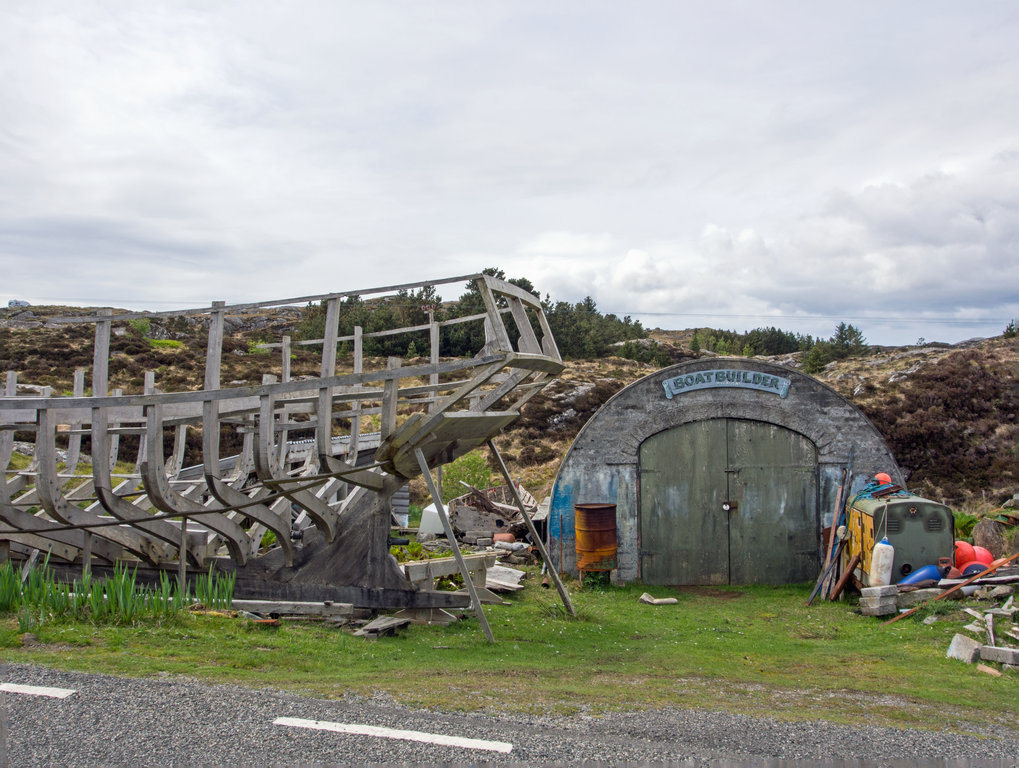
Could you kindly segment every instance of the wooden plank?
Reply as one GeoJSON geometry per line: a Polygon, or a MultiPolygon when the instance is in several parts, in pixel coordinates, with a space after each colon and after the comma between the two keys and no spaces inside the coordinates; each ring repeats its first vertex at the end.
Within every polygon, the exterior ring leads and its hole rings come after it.
{"type": "Polygon", "coordinates": [[[467,566],[460,551],[444,508],[441,496],[438,492],[431,475],[424,455],[419,448],[416,453],[421,473],[424,478],[441,522],[448,541],[453,550],[456,559],[472,602],[472,606],[485,635],[489,643],[494,643],[494,638],[467,566]]]}
{"type": "Polygon", "coordinates": [[[354,606],[350,603],[319,602],[236,599],[232,601],[232,609],[265,614],[313,616],[353,616],[354,606]]]}

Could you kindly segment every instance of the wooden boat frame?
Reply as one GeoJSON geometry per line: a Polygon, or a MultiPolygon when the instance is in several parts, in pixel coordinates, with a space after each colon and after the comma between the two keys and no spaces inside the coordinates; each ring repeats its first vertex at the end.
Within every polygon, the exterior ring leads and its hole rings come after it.
{"type": "Polygon", "coordinates": [[[84,371],[76,371],[72,396],[18,396],[16,372],[8,372],[0,409],[0,556],[25,557],[35,549],[48,553],[53,563],[102,569],[127,561],[146,574],[174,568],[186,579],[188,570],[235,569],[240,593],[290,599],[341,599],[372,607],[449,605],[451,599],[418,595],[389,557],[390,498],[410,479],[431,470],[485,444],[518,416],[521,406],[552,381],[564,366],[538,298],[510,283],[481,273],[435,281],[229,306],[219,301],[208,307],[170,312],[111,314],[51,319],[51,324],[92,324],[95,328],[91,395],[84,395],[84,371]],[[145,375],[144,393],[127,395],[109,389],[110,340],[114,322],[199,315],[209,325],[203,389],[163,393],[152,372],[145,375]],[[222,386],[221,377],[226,318],[254,311],[322,302],[326,317],[324,338],[295,342],[322,348],[319,377],[294,381],[290,376],[291,338],[263,346],[281,353],[281,378],[266,374],[259,386],[222,386]],[[470,281],[483,299],[484,313],[419,325],[343,337],[337,332],[343,300],[354,296],[375,298],[426,287],[470,281]],[[429,362],[408,364],[390,357],[383,368],[367,370],[362,348],[365,337],[427,331],[430,341],[429,362]],[[472,358],[439,360],[442,328],[464,322],[484,323],[486,344],[472,358]],[[121,435],[139,436],[134,473],[114,475],[121,435]],[[27,470],[10,469],[15,433],[33,436],[34,456],[27,470]],[[183,468],[185,431],[202,429],[201,467],[183,468]],[[229,429],[243,436],[240,456],[220,457],[220,434],[229,429]],[[337,348],[345,342],[353,347],[353,373],[337,374],[337,348]],[[91,440],[91,476],[78,477],[83,435],[91,440]],[[297,444],[289,432],[314,429],[314,441],[297,444]],[[273,532],[278,546],[259,554],[264,532],[273,532]],[[58,462],[58,437],[67,440],[66,462],[58,462]],[[379,426],[378,432],[361,432],[369,418],[379,426]]]}

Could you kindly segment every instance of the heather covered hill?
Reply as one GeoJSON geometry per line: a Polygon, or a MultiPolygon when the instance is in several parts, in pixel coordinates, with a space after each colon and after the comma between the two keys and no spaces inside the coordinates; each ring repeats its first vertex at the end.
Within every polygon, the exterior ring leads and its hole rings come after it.
{"type": "MultiPolygon", "coordinates": [[[[1019,359],[1015,338],[998,337],[955,345],[933,344],[891,348],[868,347],[824,365],[814,374],[859,406],[884,436],[907,476],[910,487],[925,495],[957,504],[974,499],[997,505],[1016,491],[1016,372],[1019,359]]],[[[497,440],[512,470],[539,499],[549,492],[560,460],[584,422],[616,391],[664,365],[701,356],[719,356],[705,347],[727,344],[727,332],[707,329],[670,331],[656,329],[608,348],[626,355],[570,360],[562,378],[528,404],[519,420],[497,440]]],[[[92,327],[87,325],[45,325],[46,318],[85,313],[78,307],[0,308],[0,371],[16,370],[21,384],[51,387],[55,394],[71,394],[74,368],[90,369],[92,361],[92,327]]],[[[129,393],[141,391],[145,371],[155,371],[157,386],[168,391],[201,388],[207,330],[200,319],[177,318],[166,322],[156,319],[115,323],[111,351],[111,385],[129,393]]],[[[297,334],[311,308],[259,313],[231,326],[224,344],[223,382],[234,385],[259,384],[264,373],[280,374],[279,350],[265,351],[256,344],[279,339],[282,334],[297,334]]],[[[320,357],[311,348],[296,346],[292,358],[293,376],[317,375],[320,357]]],[[[810,349],[759,357],[784,365],[803,368],[810,349]]],[[[596,309],[580,307],[579,317],[596,318],[596,309]]],[[[803,341],[776,334],[778,343],[803,341]]],[[[348,362],[341,349],[340,366],[348,362]]]]}

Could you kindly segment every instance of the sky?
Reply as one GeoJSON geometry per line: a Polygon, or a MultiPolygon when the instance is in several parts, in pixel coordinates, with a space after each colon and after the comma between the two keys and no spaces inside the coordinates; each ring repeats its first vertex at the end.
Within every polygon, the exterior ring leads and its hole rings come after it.
{"type": "MultiPolygon", "coordinates": [[[[287,298],[464,275],[492,266],[531,281],[544,297],[573,302],[592,296],[600,309],[666,329],[775,327],[824,338],[842,321],[852,323],[875,345],[998,336],[1019,309],[1019,2],[921,0],[836,2],[427,0],[262,2],[0,1],[0,300],[157,310],[287,298]]],[[[453,300],[460,290],[448,285],[439,294],[453,300]]]]}

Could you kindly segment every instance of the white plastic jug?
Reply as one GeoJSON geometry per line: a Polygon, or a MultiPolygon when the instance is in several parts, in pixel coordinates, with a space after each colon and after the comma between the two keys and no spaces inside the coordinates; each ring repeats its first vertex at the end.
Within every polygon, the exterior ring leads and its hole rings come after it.
{"type": "Polygon", "coordinates": [[[875,544],[872,552],[869,587],[890,585],[894,558],[894,548],[885,536],[879,542],[875,544]]]}

